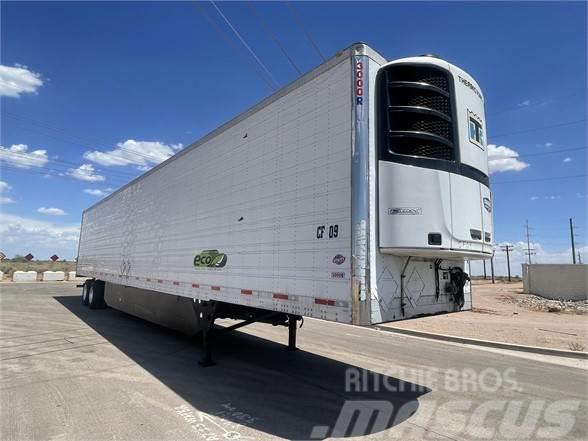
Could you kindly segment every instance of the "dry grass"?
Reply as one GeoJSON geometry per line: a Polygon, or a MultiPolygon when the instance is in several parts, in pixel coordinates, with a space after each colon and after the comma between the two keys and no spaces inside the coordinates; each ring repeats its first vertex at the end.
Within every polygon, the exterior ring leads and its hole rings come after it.
{"type": "Polygon", "coordinates": [[[38,272],[51,271],[62,271],[66,272],[71,271],[75,271],[76,266],[75,262],[66,262],[62,261],[54,262],[50,260],[45,261],[17,262],[6,260],[0,263],[0,269],[4,274],[4,278],[11,278],[14,271],[34,271],[38,272]]]}
{"type": "Polygon", "coordinates": [[[578,342],[574,341],[569,343],[569,349],[572,351],[580,351],[580,352],[585,350],[585,346],[582,344],[578,342]]]}

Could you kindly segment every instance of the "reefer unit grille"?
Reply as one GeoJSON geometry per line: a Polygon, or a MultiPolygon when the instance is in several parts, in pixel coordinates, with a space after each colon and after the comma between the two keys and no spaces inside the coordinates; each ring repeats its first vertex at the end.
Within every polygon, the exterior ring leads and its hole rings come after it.
{"type": "Polygon", "coordinates": [[[381,159],[394,160],[394,155],[399,155],[450,161],[455,161],[455,139],[451,79],[447,71],[432,66],[402,65],[390,65],[380,72],[378,83],[380,107],[380,152],[381,159]]]}

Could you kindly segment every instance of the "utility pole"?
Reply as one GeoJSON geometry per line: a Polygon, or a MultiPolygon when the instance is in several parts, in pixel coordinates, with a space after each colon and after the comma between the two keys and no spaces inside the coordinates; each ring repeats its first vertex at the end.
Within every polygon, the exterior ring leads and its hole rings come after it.
{"type": "Polygon", "coordinates": [[[569,219],[570,231],[571,240],[572,252],[573,264],[576,264],[576,254],[575,249],[574,234],[573,219],[571,218],[569,219]]]}
{"type": "Polygon", "coordinates": [[[494,265],[494,252],[490,260],[491,266],[491,279],[493,284],[495,284],[495,280],[494,265]]]}
{"type": "Polygon", "coordinates": [[[486,263],[485,264],[486,260],[483,260],[483,268],[484,276],[484,280],[487,280],[486,263]]]}
{"type": "Polygon", "coordinates": [[[534,248],[533,250],[530,246],[530,241],[529,224],[527,219],[526,222],[526,229],[527,247],[527,251],[526,253],[528,257],[528,264],[531,264],[532,262],[531,255],[534,254],[534,248]]]}
{"type": "Polygon", "coordinates": [[[510,263],[509,252],[513,250],[513,246],[509,244],[502,246],[501,247],[502,251],[506,251],[507,259],[508,277],[508,281],[511,282],[511,276],[510,263]]]}
{"type": "Polygon", "coordinates": [[[582,253],[578,252],[578,263],[581,264],[582,264],[581,254],[582,253]]]}

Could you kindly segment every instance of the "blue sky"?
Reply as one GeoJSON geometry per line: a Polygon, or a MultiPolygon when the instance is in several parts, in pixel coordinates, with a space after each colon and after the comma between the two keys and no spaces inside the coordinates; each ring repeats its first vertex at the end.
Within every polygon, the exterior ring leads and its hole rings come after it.
{"type": "MultiPolygon", "coordinates": [[[[76,255],[76,238],[82,210],[154,164],[145,153],[162,160],[273,92],[259,74],[260,69],[210,3],[100,2],[1,2],[1,62],[3,75],[1,109],[0,204],[0,247],[8,255],[31,252],[41,259],[56,253],[67,259],[76,255]]],[[[432,52],[466,69],[480,84],[485,94],[489,143],[496,145],[492,180],[496,241],[516,244],[524,238],[524,220],[529,219],[538,261],[570,260],[568,218],[573,217],[577,227],[577,243],[588,259],[586,205],[586,4],[582,2],[426,3],[295,2],[292,6],[326,58],[356,41],[365,41],[389,59],[432,52]]],[[[246,3],[218,2],[218,6],[263,62],[279,85],[287,84],[299,76],[254,15],[262,15],[299,69],[306,72],[322,61],[284,3],[255,3],[254,11],[246,3]]],[[[523,259],[519,245],[515,259],[523,259]]]]}

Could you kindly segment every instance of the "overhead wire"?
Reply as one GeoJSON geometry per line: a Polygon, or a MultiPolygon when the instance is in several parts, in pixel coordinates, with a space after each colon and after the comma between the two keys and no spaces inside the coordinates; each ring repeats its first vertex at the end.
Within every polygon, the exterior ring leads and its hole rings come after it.
{"type": "Polygon", "coordinates": [[[120,178],[105,180],[87,180],[77,179],[65,172],[65,170],[58,170],[46,167],[41,167],[27,168],[19,167],[9,164],[2,163],[0,166],[0,171],[5,170],[9,170],[21,173],[30,174],[34,174],[54,178],[75,179],[80,182],[84,182],[88,185],[112,185],[119,186],[125,184],[131,180],[131,177],[128,180],[120,178]]]}
{"type": "MultiPolygon", "coordinates": [[[[67,130],[35,119],[27,116],[15,114],[11,112],[6,112],[3,114],[22,123],[29,124],[38,127],[42,129],[64,134],[60,139],[64,141],[76,145],[84,144],[93,145],[93,147],[86,147],[89,149],[95,149],[99,148],[110,149],[114,148],[109,143],[104,141],[98,142],[91,141],[80,137],[76,135],[71,135],[67,130]]],[[[152,162],[156,162],[157,158],[152,155],[139,152],[123,147],[117,145],[114,150],[120,150],[124,152],[138,157],[139,158],[151,160],[152,162]]],[[[54,136],[53,138],[59,139],[54,136]]]]}
{"type": "Polygon", "coordinates": [[[257,9],[252,2],[246,2],[246,4],[252,12],[258,21],[265,30],[269,37],[276,45],[280,50],[294,70],[301,76],[303,72],[297,65],[272,30],[270,26],[263,18],[257,9]]]}
{"type": "Polygon", "coordinates": [[[204,8],[197,0],[191,3],[196,7],[197,11],[203,16],[209,25],[229,47],[241,62],[245,65],[249,65],[256,74],[271,90],[275,91],[276,87],[272,83],[263,73],[259,71],[257,67],[254,63],[250,62],[248,58],[244,57],[238,47],[229,39],[225,33],[209,15],[204,8]]]}
{"type": "Polygon", "coordinates": [[[527,153],[522,153],[517,156],[501,156],[496,159],[507,159],[524,158],[538,156],[554,154],[563,153],[572,151],[576,151],[587,150],[588,147],[584,147],[570,148],[565,149],[561,149],[543,152],[527,153]]]}
{"type": "Polygon", "coordinates": [[[525,179],[505,181],[491,182],[492,185],[504,184],[513,183],[536,182],[543,181],[562,180],[567,179],[575,179],[584,177],[588,176],[587,174],[582,174],[578,175],[560,176],[556,177],[538,178],[525,179]]]}
{"type": "Polygon", "coordinates": [[[539,106],[548,104],[553,100],[575,96],[579,94],[578,90],[570,93],[552,96],[548,100],[544,100],[543,97],[537,97],[529,99],[530,103],[528,104],[519,104],[515,106],[508,107],[497,111],[486,114],[486,118],[491,117],[497,116],[505,113],[514,111],[527,109],[539,106]],[[542,99],[542,101],[536,101],[542,99]]]}
{"type": "Polygon", "coordinates": [[[280,87],[280,85],[266,66],[255,52],[245,40],[233,25],[229,19],[223,13],[214,1],[210,0],[210,2],[229,27],[253,57],[261,67],[267,74],[272,80],[276,87],[280,87]]]}
{"type": "Polygon", "coordinates": [[[315,41],[310,33],[305,26],[301,18],[291,3],[287,0],[283,0],[283,2],[286,6],[290,13],[290,14],[295,22],[300,28],[303,32],[308,40],[323,62],[327,60],[322,53],[319,47],[315,41]]]}
{"type": "Polygon", "coordinates": [[[576,124],[586,121],[586,117],[578,120],[567,122],[550,125],[539,127],[517,131],[495,135],[491,135],[490,138],[494,139],[495,138],[508,136],[527,133],[533,132],[541,130],[559,127],[576,124]]]}

